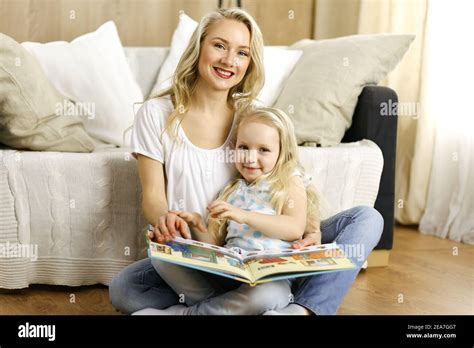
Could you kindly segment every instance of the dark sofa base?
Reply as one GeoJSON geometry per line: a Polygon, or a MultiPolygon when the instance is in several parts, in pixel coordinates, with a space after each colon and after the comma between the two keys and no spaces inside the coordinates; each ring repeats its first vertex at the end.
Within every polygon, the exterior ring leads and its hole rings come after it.
{"type": "Polygon", "coordinates": [[[397,121],[398,115],[384,116],[381,115],[381,110],[383,103],[391,103],[391,105],[399,100],[395,91],[387,87],[375,86],[367,86],[363,90],[359,97],[353,118],[352,124],[341,142],[352,142],[367,139],[374,141],[380,148],[383,154],[384,160],[384,166],[381,177],[378,195],[374,207],[380,212],[384,219],[384,230],[376,249],[391,249],[393,245],[394,211],[395,161],[396,153],[397,121]]]}

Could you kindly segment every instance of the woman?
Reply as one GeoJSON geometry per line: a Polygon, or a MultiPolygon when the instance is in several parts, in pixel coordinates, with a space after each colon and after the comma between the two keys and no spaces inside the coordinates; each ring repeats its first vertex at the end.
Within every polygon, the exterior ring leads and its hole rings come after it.
{"type": "MultiPolygon", "coordinates": [[[[235,164],[222,162],[222,153],[233,148],[233,140],[229,137],[233,128],[235,110],[247,106],[253,102],[264,84],[263,55],[263,40],[260,30],[251,16],[239,9],[227,9],[210,13],[202,19],[179,63],[173,81],[172,87],[144,104],[137,115],[132,138],[132,149],[138,161],[138,169],[142,187],[144,216],[151,224],[157,226],[153,237],[159,242],[164,242],[179,234],[186,239],[191,237],[185,221],[168,210],[181,210],[199,212],[202,216],[206,216],[206,206],[235,175],[235,164]]],[[[302,278],[293,285],[294,302],[279,312],[283,314],[335,314],[344,296],[347,292],[368,255],[378,242],[383,228],[383,219],[377,211],[369,207],[354,207],[321,222],[322,243],[337,242],[341,244],[362,244],[354,250],[362,250],[356,270],[332,273],[302,278]]],[[[113,279],[109,289],[112,306],[125,313],[131,313],[148,307],[162,309],[179,303],[181,298],[161,278],[148,258],[128,266],[113,279]]],[[[308,220],[304,238],[292,247],[297,248],[318,242],[320,235],[319,226],[308,220]]],[[[214,276],[204,274],[215,282],[222,281],[214,276]]]]}

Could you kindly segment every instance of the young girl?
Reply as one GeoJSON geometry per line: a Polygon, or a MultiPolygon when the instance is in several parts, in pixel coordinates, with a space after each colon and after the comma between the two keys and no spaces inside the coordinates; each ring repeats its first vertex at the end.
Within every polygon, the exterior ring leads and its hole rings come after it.
{"type": "MultiPolygon", "coordinates": [[[[218,198],[207,207],[211,218],[207,229],[200,214],[196,212],[172,211],[188,223],[196,239],[209,243],[231,248],[242,254],[253,251],[288,249],[293,243],[301,238],[305,230],[307,215],[313,218],[317,210],[317,197],[312,185],[303,185],[304,170],[298,161],[297,145],[291,120],[281,110],[261,107],[245,109],[238,117],[235,132],[237,159],[235,164],[238,174],[234,180],[224,188],[218,198]]],[[[189,307],[178,305],[165,310],[156,310],[148,309],[135,314],[184,314],[193,315],[240,314],[261,314],[267,311],[279,310],[288,305],[291,296],[290,281],[285,280],[266,283],[253,287],[233,281],[238,288],[221,294],[222,289],[216,287],[199,272],[153,259],[152,264],[160,275],[178,294],[182,294],[189,307]]]]}

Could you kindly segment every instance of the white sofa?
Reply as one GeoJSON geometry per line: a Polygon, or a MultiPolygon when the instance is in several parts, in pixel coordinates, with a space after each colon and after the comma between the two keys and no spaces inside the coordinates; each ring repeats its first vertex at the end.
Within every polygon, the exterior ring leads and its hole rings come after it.
{"type": "MultiPolygon", "coordinates": [[[[141,213],[141,193],[135,160],[130,154],[130,148],[103,147],[92,153],[68,153],[20,151],[0,148],[0,288],[23,288],[36,283],[76,286],[100,283],[108,285],[114,274],[130,263],[146,256],[144,231],[146,222],[141,213]]],[[[322,213],[325,218],[344,209],[359,205],[373,206],[377,196],[383,164],[382,152],[376,144],[368,139],[326,148],[300,147],[301,160],[328,203],[322,213]]],[[[155,82],[160,66],[168,54],[168,48],[160,47],[137,48],[129,47],[124,50],[133,72],[145,96],[149,93],[155,82]]]]}

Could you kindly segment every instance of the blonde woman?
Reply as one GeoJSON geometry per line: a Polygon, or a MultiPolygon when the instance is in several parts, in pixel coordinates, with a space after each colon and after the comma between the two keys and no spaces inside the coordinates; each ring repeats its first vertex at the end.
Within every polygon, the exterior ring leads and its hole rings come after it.
{"type": "MultiPolygon", "coordinates": [[[[263,54],[263,40],[260,30],[252,17],[240,9],[227,9],[213,12],[203,17],[177,67],[171,88],[144,103],[137,114],[132,135],[132,147],[138,163],[138,169],[143,193],[142,202],[144,214],[150,224],[157,227],[152,238],[161,243],[171,240],[174,236],[191,237],[186,221],[169,210],[196,212],[205,217],[207,205],[230,180],[236,176],[236,169],[233,163],[221,160],[229,149],[233,149],[232,131],[235,111],[249,106],[257,96],[264,83],[263,54]]],[[[338,214],[321,222],[322,241],[326,243],[336,241],[341,244],[361,244],[362,255],[357,258],[359,267],[354,271],[340,272],[302,278],[292,284],[294,303],[279,312],[287,314],[335,314],[344,296],[353,282],[364,261],[379,240],[383,226],[383,220],[380,214],[370,207],[356,207],[338,214]]],[[[115,276],[110,285],[110,299],[115,308],[125,313],[130,313],[146,308],[164,309],[180,303],[180,296],[161,278],[148,258],[134,263],[115,276]]],[[[319,227],[314,220],[308,220],[303,239],[291,246],[296,248],[317,243],[319,235],[319,227]]],[[[214,283],[222,281],[206,274],[214,283]]]]}
{"type": "MultiPolygon", "coordinates": [[[[317,197],[311,186],[305,187],[303,180],[304,172],[298,161],[297,145],[291,120],[281,110],[269,108],[246,109],[239,115],[235,129],[237,176],[208,207],[211,219],[207,229],[201,214],[194,212],[172,211],[187,222],[198,240],[232,249],[241,254],[252,251],[288,249],[296,241],[300,240],[305,230],[307,217],[314,217],[317,210],[317,197]]],[[[221,286],[215,286],[202,273],[183,267],[152,259],[151,261],[157,272],[176,293],[182,294],[187,306],[179,305],[163,310],[148,308],[135,314],[151,314],[220,315],[224,314],[251,315],[261,314],[268,311],[280,310],[287,306],[291,297],[291,281],[287,279],[262,284],[254,287],[226,279],[227,287],[237,289],[225,292],[221,286]]]]}

